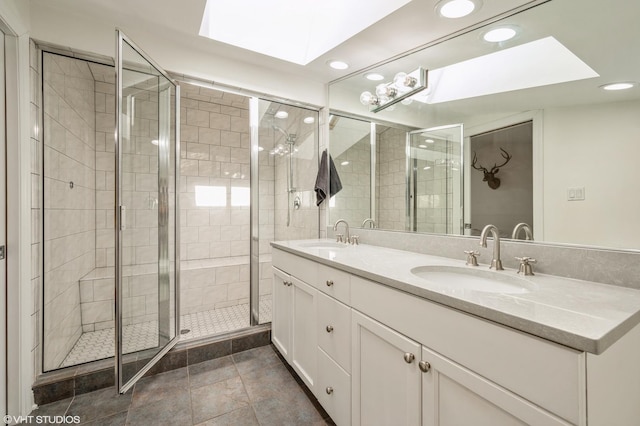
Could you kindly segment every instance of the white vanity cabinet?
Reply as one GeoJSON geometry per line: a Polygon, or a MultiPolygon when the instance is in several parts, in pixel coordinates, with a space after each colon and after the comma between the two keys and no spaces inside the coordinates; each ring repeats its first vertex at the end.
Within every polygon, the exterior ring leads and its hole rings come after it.
{"type": "Polygon", "coordinates": [[[316,373],[317,369],[316,306],[316,289],[297,278],[274,267],[273,271],[274,275],[272,333],[272,341],[287,361],[294,369],[310,389],[315,392],[316,373]]]}
{"type": "Polygon", "coordinates": [[[636,326],[600,355],[583,352],[466,313],[281,250],[274,249],[274,306],[271,340],[315,394],[337,425],[492,425],[578,425],[582,426],[637,425],[640,418],[640,365],[637,361],[640,350],[640,326],[636,326]]]}

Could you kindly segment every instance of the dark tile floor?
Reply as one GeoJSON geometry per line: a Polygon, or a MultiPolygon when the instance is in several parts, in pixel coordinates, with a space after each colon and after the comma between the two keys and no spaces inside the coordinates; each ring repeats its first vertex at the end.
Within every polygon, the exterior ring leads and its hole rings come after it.
{"type": "Polygon", "coordinates": [[[198,425],[202,426],[229,425],[249,426],[254,425],[334,425],[331,420],[314,399],[281,360],[271,346],[264,346],[204,362],[141,379],[126,395],[117,395],[113,387],[84,394],[42,406],[32,412],[33,416],[79,416],[81,425],[104,426],[143,425],[198,425]]]}

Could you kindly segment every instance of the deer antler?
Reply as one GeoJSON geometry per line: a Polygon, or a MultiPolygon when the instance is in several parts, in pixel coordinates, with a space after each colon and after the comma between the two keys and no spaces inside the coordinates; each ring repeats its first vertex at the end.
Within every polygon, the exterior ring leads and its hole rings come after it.
{"type": "Polygon", "coordinates": [[[500,165],[494,164],[494,165],[491,170],[491,173],[497,173],[500,167],[502,167],[508,163],[512,157],[509,153],[502,148],[499,149],[503,152],[501,153],[502,157],[506,160],[500,165]]]}
{"type": "Polygon", "coordinates": [[[488,170],[485,168],[481,166],[479,167],[476,166],[477,160],[477,155],[475,151],[474,152],[474,157],[471,164],[474,169],[484,171],[482,172],[488,173],[488,170]]]}

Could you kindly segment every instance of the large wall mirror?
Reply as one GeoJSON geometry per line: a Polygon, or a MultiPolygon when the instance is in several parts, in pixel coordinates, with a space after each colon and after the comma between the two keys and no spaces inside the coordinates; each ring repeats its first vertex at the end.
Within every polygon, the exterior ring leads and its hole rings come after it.
{"type": "MultiPolygon", "coordinates": [[[[535,241],[576,244],[622,249],[640,249],[640,229],[635,222],[640,210],[640,86],[640,28],[636,21],[640,13],[640,2],[616,0],[605,4],[594,0],[552,0],[392,61],[329,84],[330,122],[330,151],[344,187],[330,202],[330,222],[344,217],[352,225],[385,229],[475,236],[488,222],[498,226],[503,237],[510,238],[517,223],[528,223],[535,241]],[[395,103],[402,94],[401,84],[417,83],[398,73],[414,74],[421,67],[427,70],[426,89],[395,103]]],[[[517,237],[525,239],[528,232],[520,232],[517,237]]]]}

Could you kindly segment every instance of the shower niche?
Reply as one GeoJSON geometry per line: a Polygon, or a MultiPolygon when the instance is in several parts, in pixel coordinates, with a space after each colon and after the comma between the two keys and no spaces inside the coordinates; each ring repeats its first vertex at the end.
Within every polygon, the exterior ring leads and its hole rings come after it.
{"type": "Polygon", "coordinates": [[[120,105],[123,121],[121,153],[116,152],[116,107],[118,103],[116,72],[108,57],[101,64],[93,57],[85,59],[44,48],[38,50],[41,60],[43,167],[42,181],[43,213],[42,239],[43,243],[42,316],[42,373],[115,356],[115,337],[120,337],[123,359],[154,356],[165,341],[192,340],[220,335],[271,321],[271,240],[319,237],[319,215],[313,190],[318,164],[318,111],[207,86],[182,82],[176,94],[156,72],[139,64],[123,74],[123,95],[120,105]],[[158,126],[159,119],[178,113],[180,121],[178,139],[170,139],[176,133],[175,125],[158,126]],[[115,297],[121,297],[122,334],[117,336],[115,297]],[[125,210],[116,209],[116,192],[120,188],[119,203],[125,210]],[[121,276],[121,289],[116,292],[117,276],[121,276]],[[158,244],[160,237],[169,242],[165,247],[158,244]],[[172,289],[179,275],[177,295],[172,289]],[[122,229],[116,242],[116,225],[122,229]],[[181,101],[175,110],[175,95],[181,101]],[[115,167],[121,154],[120,168],[115,167]]]}

